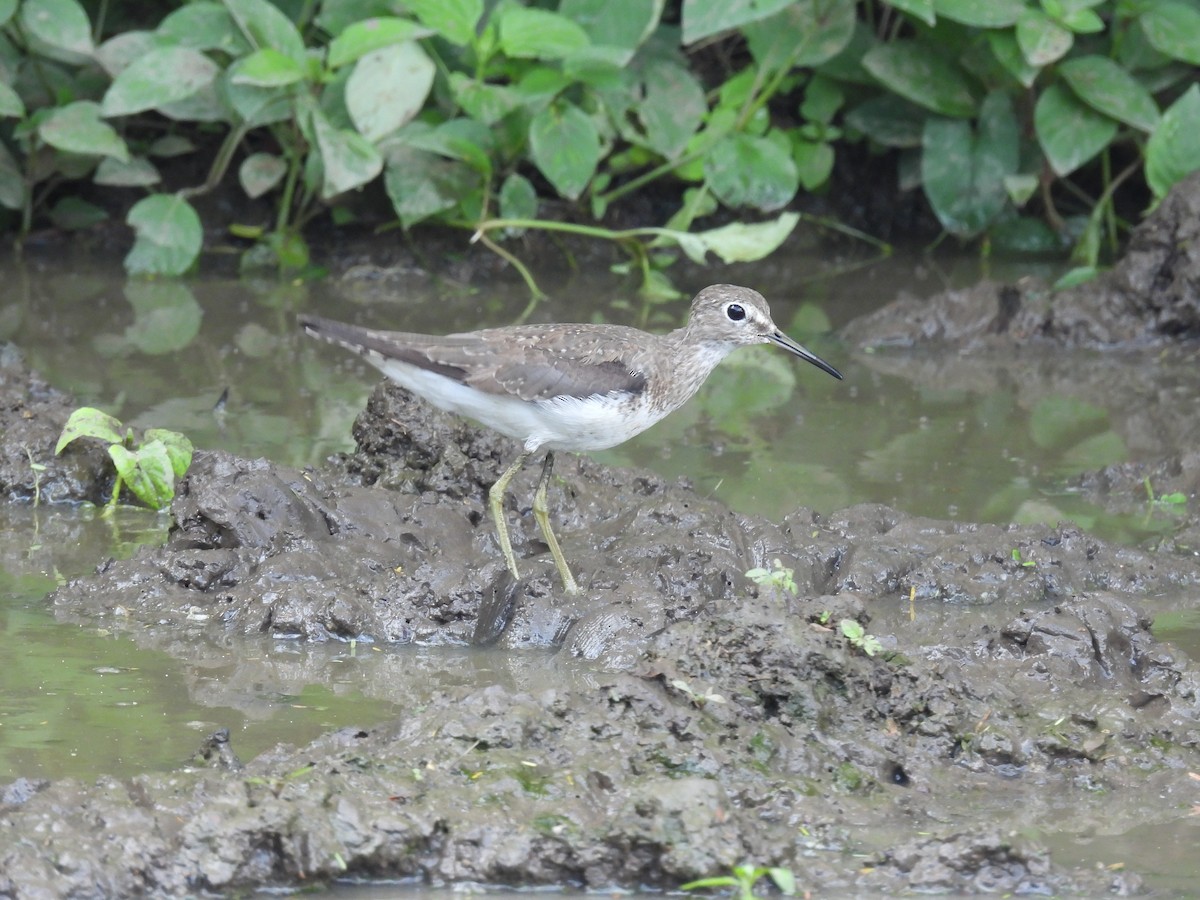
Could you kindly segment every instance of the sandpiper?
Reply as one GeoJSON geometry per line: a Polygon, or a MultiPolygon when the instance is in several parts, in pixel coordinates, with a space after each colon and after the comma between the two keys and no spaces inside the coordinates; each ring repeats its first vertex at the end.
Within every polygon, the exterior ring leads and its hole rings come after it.
{"type": "Polygon", "coordinates": [[[686,326],[662,335],[616,325],[578,324],[523,325],[441,336],[367,329],[314,316],[301,316],[298,322],[307,334],[340,345],[359,354],[397,383],[439,408],[468,417],[523,443],[523,450],[489,490],[489,505],[506,565],[515,578],[520,577],[501,507],[508,485],[532,454],[544,448],[547,452],[533,500],[533,511],[568,594],[579,589],[550,526],[546,494],[556,450],[582,451],[612,448],[645,430],[692,398],[716,365],[739,346],[774,343],[841,380],[840,372],[776,328],[764,296],[750,288],[713,284],[695,295],[686,326]]]}

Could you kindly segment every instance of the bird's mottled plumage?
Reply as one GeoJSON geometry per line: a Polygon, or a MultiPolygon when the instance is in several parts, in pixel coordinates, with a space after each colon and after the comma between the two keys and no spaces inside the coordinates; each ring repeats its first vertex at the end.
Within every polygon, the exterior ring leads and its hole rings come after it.
{"type": "Polygon", "coordinates": [[[516,576],[515,560],[499,510],[500,499],[511,478],[532,453],[545,447],[549,452],[533,507],[569,592],[575,584],[549,527],[544,496],[554,450],[595,450],[616,446],[649,427],[690,399],[721,360],[739,346],[773,342],[840,379],[837,371],[781,332],[773,323],[766,300],[755,290],[730,285],[716,285],[703,289],[694,299],[686,326],[661,335],[616,325],[562,324],[511,326],[443,336],[373,330],[312,316],[300,316],[300,324],[308,334],[341,345],[360,354],[394,380],[438,407],[470,417],[524,443],[524,451],[491,490],[491,504],[506,561],[516,576]]]}

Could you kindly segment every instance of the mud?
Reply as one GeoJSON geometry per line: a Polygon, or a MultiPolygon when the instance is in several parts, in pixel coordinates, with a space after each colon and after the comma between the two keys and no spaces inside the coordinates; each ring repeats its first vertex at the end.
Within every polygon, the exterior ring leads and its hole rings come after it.
{"type": "MultiPolygon", "coordinates": [[[[370,642],[385,648],[444,643],[492,647],[542,672],[485,686],[436,682],[395,721],[342,730],[245,760],[227,734],[215,733],[186,768],[125,779],[12,781],[0,792],[0,896],[178,895],[308,886],[341,878],[417,878],[430,883],[671,889],[746,861],[792,868],[802,889],[824,894],[917,892],[1131,894],[1141,887],[1135,860],[1123,869],[1064,867],[1028,836],[1049,831],[1100,835],[1174,820],[1196,789],[1188,774],[1200,764],[1200,683],[1194,663],[1152,634],[1148,603],[1198,586],[1200,565],[1176,546],[1146,551],[1107,543],[1074,527],[999,526],[918,519],[883,506],[858,506],[821,517],[801,507],[777,523],[739,514],[652,474],[604,468],[585,458],[560,457],[552,492],[553,523],[584,590],[565,598],[529,510],[536,466],[515,480],[506,512],[524,579],[505,572],[486,510],[486,492],[516,447],[382,385],[355,424],[357,451],[318,470],[298,470],[215,452],[199,452],[172,508],[177,524],[166,543],[58,588],[47,600],[62,620],[100,624],[183,654],[192,638],[239,635],[370,642]],[[796,589],[748,582],[745,570],[778,561],[795,572],[796,589]],[[872,656],[843,636],[841,621],[854,620],[882,644],[872,656]]],[[[102,456],[82,445],[55,459],[51,447],[73,403],[36,379],[8,348],[0,356],[0,490],[11,499],[96,500],[111,488],[102,456]]],[[[1154,291],[1139,329],[1116,325],[1107,301],[1089,323],[1059,307],[1041,337],[1079,343],[1107,334],[1148,341],[1187,332],[1185,300],[1168,316],[1154,291]]],[[[908,310],[909,334],[949,338],[929,322],[966,321],[958,337],[992,345],[1029,332],[1022,301],[1002,328],[946,298],[942,313],[908,310]]],[[[1186,225],[1156,222],[1137,246],[1165,247],[1186,225]]],[[[896,333],[896,311],[850,330],[856,339],[896,333]]],[[[1190,457],[1161,472],[1185,484],[1198,467],[1190,457]]],[[[1091,478],[1098,491],[1122,478],[1117,466],[1091,478]]],[[[1191,210],[1186,193],[1158,214],[1191,210]]],[[[1190,252],[1174,245],[1159,272],[1190,252]]],[[[1127,276],[1124,285],[1164,283],[1127,276]]]]}

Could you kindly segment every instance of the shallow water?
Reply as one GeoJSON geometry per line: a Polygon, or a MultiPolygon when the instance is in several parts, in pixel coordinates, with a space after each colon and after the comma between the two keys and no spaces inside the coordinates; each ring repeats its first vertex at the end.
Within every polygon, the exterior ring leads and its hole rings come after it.
{"type": "MultiPolygon", "coordinates": [[[[781,326],[845,372],[842,383],[767,347],[738,353],[717,371],[695,401],[652,430],[597,458],[685,478],[742,511],[777,517],[801,505],[827,512],[857,502],[879,502],[929,517],[998,522],[1072,519],[1101,536],[1137,545],[1172,530],[1171,510],[1146,504],[1121,517],[1093,507],[1069,488],[1073,475],[1113,462],[1155,458],[1179,448],[1131,439],[1127,413],[1065,386],[1097,367],[1094,354],[1022,363],[1045,366],[1044,391],[1031,398],[1009,378],[913,380],[901,373],[905,365],[941,366],[934,357],[855,358],[808,327],[841,323],[908,290],[922,294],[975,280],[980,273],[971,259],[938,266],[908,257],[804,285],[827,262],[795,258],[787,272],[730,275],[764,290],[781,326]]],[[[19,664],[0,668],[0,776],[126,775],[180,765],[216,729],[229,728],[235,752],[247,758],[281,741],[301,743],[332,727],[381,721],[420,701],[419,688],[442,679],[561,679],[541,655],[498,654],[458,648],[387,648],[359,643],[319,645],[237,639],[185,647],[150,629],[113,632],[59,618],[43,598],[60,580],[82,574],[104,559],[162,539],[167,520],[147,512],[0,508],[0,656],[19,664]]],[[[53,384],[138,426],[185,431],[198,445],[305,466],[352,447],[349,427],[379,376],[353,356],[301,337],[294,328],[294,312],[307,311],[386,328],[451,332],[511,321],[527,304],[520,289],[498,287],[487,295],[421,281],[411,292],[331,284],[281,285],[271,282],[128,283],[113,270],[30,271],[5,273],[11,287],[0,313],[0,338],[18,342],[35,368],[53,384]]],[[[533,320],[606,320],[671,328],[684,316],[687,304],[645,307],[629,292],[625,306],[582,277],[551,292],[571,303],[546,301],[533,320]]],[[[1200,622],[1182,612],[1183,598],[1149,598],[1179,645],[1200,653],[1200,622]]],[[[1200,375],[1184,369],[1166,374],[1185,387],[1162,399],[1187,409],[1200,395],[1200,375]]],[[[1124,365],[1133,379],[1144,361],[1107,358],[1098,364],[1109,375],[1124,365]]],[[[1162,887],[1176,887],[1175,869],[1164,864],[1162,887]]],[[[882,630],[901,613],[873,611],[882,630]]],[[[1071,851],[1088,860],[1092,851],[1073,845],[1071,851]]],[[[1155,837],[1130,838],[1143,848],[1155,837]]]]}

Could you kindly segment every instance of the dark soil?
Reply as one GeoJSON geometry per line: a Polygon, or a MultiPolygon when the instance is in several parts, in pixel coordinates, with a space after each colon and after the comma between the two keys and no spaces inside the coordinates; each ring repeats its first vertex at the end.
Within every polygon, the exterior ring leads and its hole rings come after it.
{"type": "MultiPolygon", "coordinates": [[[[1129,894],[1140,887],[1135,863],[1123,871],[1064,868],[1025,835],[1061,826],[1067,808],[1075,833],[1161,822],[1174,813],[1143,798],[1193,795],[1188,773],[1200,765],[1200,679],[1192,662],[1155,638],[1139,605],[1146,597],[1196,588],[1200,570],[1193,556],[1116,547],[1071,527],[1004,527],[917,519],[882,506],[857,506],[823,518],[801,508],[777,523],[742,515],[645,472],[607,469],[585,458],[561,457],[552,493],[554,525],[583,589],[565,598],[529,511],[536,466],[515,481],[507,515],[525,578],[515,582],[504,569],[486,510],[486,490],[516,451],[513,443],[432,411],[397,389],[381,385],[356,423],[357,452],[313,472],[201,451],[172,509],[178,524],[168,542],[58,588],[47,600],[66,617],[171,636],[182,649],[191,635],[231,634],[486,645],[538,660],[543,673],[521,685],[433,687],[396,722],[367,724],[240,762],[226,735],[216,734],[190,768],[122,780],[30,782],[14,777],[0,795],[0,897],[178,895],[304,886],[341,877],[418,877],[429,882],[669,889],[749,860],[793,869],[802,889],[828,894],[917,892],[1129,894]],[[795,571],[797,591],[751,585],[742,573],[777,559],[795,571]],[[857,620],[885,646],[871,656],[842,636],[840,621],[857,620]]],[[[1138,234],[1129,258],[1115,274],[1039,307],[1033,287],[988,288],[899,306],[848,331],[862,343],[913,343],[931,338],[1006,347],[1031,337],[1074,344],[1175,339],[1194,330],[1199,179],[1178,192],[1138,234]]],[[[110,490],[103,453],[77,446],[55,459],[52,445],[73,403],[28,374],[11,348],[0,355],[0,488],[9,499],[55,501],[102,498],[110,490]],[[29,456],[47,467],[34,478],[29,456]]],[[[1170,471],[1196,473],[1191,458],[1170,471]]]]}

